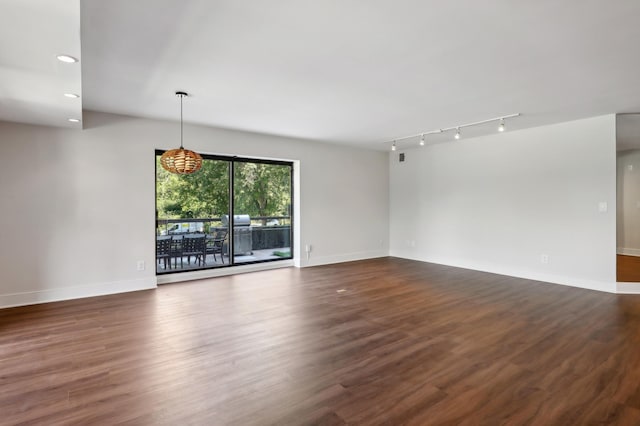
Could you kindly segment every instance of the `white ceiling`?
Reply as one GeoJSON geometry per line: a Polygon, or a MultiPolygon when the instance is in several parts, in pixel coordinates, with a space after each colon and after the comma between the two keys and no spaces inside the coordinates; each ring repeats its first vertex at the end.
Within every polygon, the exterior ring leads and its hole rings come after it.
{"type": "Polygon", "coordinates": [[[81,123],[69,123],[68,118],[82,119],[82,99],[71,99],[64,97],[64,93],[74,93],[82,96],[80,63],[66,64],[55,59],[58,54],[66,54],[81,59],[80,33],[80,0],[0,0],[0,120],[66,127],[81,127],[81,123]]]}
{"type": "MultiPolygon", "coordinates": [[[[503,0],[418,1],[402,0],[281,0],[263,1],[211,0],[81,0],[83,108],[137,116],[177,120],[180,106],[173,92],[182,89],[194,95],[185,101],[185,121],[194,123],[379,148],[389,148],[381,143],[398,137],[518,112],[524,116],[507,122],[509,130],[611,113],[640,111],[640,57],[638,53],[640,0],[541,0],[526,2],[503,0]]],[[[50,21],[62,22],[68,17],[47,13],[45,3],[68,4],[65,0],[2,1],[15,9],[24,4],[40,4],[33,14],[39,16],[46,12],[50,21]]],[[[10,63],[26,66],[37,56],[50,59],[49,47],[39,45],[22,58],[12,57],[10,63]]],[[[494,124],[465,130],[463,136],[485,133],[496,129],[494,124]]],[[[7,119],[3,101],[0,118],[7,119]]],[[[23,93],[17,100],[29,99],[30,93],[23,93]]],[[[2,60],[7,41],[3,34],[2,60]]],[[[450,138],[452,134],[430,138],[450,138]]]]}

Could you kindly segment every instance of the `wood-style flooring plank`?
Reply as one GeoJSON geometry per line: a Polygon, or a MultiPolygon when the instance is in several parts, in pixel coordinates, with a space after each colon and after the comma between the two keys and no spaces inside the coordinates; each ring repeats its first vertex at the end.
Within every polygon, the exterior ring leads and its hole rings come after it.
{"type": "Polygon", "coordinates": [[[640,296],[615,295],[395,258],[386,258],[301,269],[290,268],[162,286],[156,290],[0,310],[0,425],[88,425],[92,424],[167,425],[494,425],[640,424],[640,296]]]}
{"type": "Polygon", "coordinates": [[[617,282],[640,282],[640,256],[617,255],[617,282]]]}

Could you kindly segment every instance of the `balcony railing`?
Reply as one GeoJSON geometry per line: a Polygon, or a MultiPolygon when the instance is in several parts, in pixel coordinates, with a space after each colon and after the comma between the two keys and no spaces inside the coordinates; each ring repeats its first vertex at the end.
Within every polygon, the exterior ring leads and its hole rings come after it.
{"type": "MultiPolygon", "coordinates": [[[[234,245],[235,249],[234,264],[291,258],[291,216],[262,216],[251,218],[251,224],[247,226],[235,226],[235,231],[234,245]]],[[[174,239],[191,234],[205,234],[212,235],[218,230],[227,228],[221,217],[214,217],[210,218],[178,219],[158,219],[156,226],[156,233],[160,239],[164,236],[174,236],[174,239]]],[[[158,272],[160,273],[197,268],[195,264],[190,263],[180,266],[174,261],[175,267],[168,269],[158,264],[158,272]]],[[[230,262],[223,262],[219,255],[217,260],[211,260],[212,256],[207,256],[205,268],[221,266],[230,262]]],[[[225,242],[224,256],[228,258],[229,248],[225,242]]]]}

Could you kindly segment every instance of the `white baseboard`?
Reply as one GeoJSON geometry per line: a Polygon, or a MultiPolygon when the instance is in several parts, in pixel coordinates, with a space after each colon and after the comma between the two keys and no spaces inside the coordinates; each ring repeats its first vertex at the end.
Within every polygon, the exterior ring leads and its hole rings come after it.
{"type": "MultiPolygon", "coordinates": [[[[373,250],[371,251],[366,251],[335,255],[314,257],[313,253],[312,251],[309,259],[303,258],[302,265],[303,267],[318,266],[328,264],[347,262],[361,260],[390,256],[387,251],[379,250],[373,250]]],[[[306,256],[305,252],[302,256],[306,256]]]]}
{"type": "MultiPolygon", "coordinates": [[[[294,260],[283,260],[285,261],[235,266],[231,268],[223,268],[180,273],[128,280],[84,285],[9,294],[0,294],[0,309],[5,308],[120,293],[143,290],[154,289],[159,284],[178,282],[272,269],[290,267],[294,266],[294,260]]],[[[612,283],[566,277],[549,274],[527,273],[494,267],[490,265],[473,264],[466,264],[438,259],[423,259],[409,252],[395,250],[390,253],[380,250],[375,250],[328,256],[305,258],[302,263],[303,267],[345,262],[391,256],[420,261],[526,279],[570,286],[613,293],[630,294],[640,294],[640,283],[612,283]]]]}
{"type": "Polygon", "coordinates": [[[47,289],[34,291],[0,295],[0,308],[4,308],[44,303],[83,298],[135,291],[153,289],[157,287],[155,276],[133,280],[128,280],[84,285],[51,289],[47,289]]]}
{"type": "Polygon", "coordinates": [[[640,258],[640,249],[630,248],[618,247],[617,250],[617,254],[623,255],[634,256],[639,256],[640,258]]]}
{"type": "Polygon", "coordinates": [[[617,293],[617,287],[615,281],[608,282],[571,277],[553,274],[540,273],[533,271],[526,271],[511,269],[507,267],[501,267],[480,263],[464,263],[453,261],[449,259],[426,259],[405,251],[397,250],[393,250],[390,255],[396,257],[432,263],[484,272],[537,281],[599,291],[611,293],[617,293]]]}
{"type": "Polygon", "coordinates": [[[616,292],[619,294],[640,294],[640,283],[624,282],[619,282],[617,283],[616,284],[616,292]]]}
{"type": "Polygon", "coordinates": [[[158,285],[202,279],[212,278],[237,274],[290,267],[294,266],[294,260],[280,260],[282,261],[260,263],[221,268],[215,268],[189,272],[183,272],[171,274],[164,274],[157,277],[158,285]]]}

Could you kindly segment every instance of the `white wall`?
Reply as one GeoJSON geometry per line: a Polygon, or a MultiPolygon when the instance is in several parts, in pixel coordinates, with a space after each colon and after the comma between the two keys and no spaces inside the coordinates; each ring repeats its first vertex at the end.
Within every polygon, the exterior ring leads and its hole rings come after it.
{"type": "MultiPolygon", "coordinates": [[[[0,231],[0,307],[155,287],[156,281],[153,266],[155,262],[154,149],[175,148],[179,143],[179,123],[175,123],[85,111],[83,131],[0,122],[0,145],[3,155],[3,166],[0,170],[0,193],[2,220],[0,231]],[[148,269],[141,272],[136,271],[136,260],[145,260],[148,269]]],[[[310,261],[303,257],[300,261],[303,266],[388,255],[388,166],[386,153],[328,144],[197,126],[186,125],[185,130],[185,146],[205,153],[300,160],[300,242],[313,245],[310,261]]]]}
{"type": "Polygon", "coordinates": [[[617,156],[617,191],[618,195],[617,218],[617,237],[618,253],[621,254],[640,256],[640,150],[635,149],[626,151],[618,151],[617,156]]]}
{"type": "Polygon", "coordinates": [[[594,118],[518,131],[509,132],[406,150],[406,163],[398,162],[397,152],[390,155],[390,254],[396,256],[527,278],[615,292],[616,200],[615,115],[594,118]],[[608,203],[608,213],[599,213],[599,201],[608,203]],[[549,263],[541,263],[541,254],[548,255],[549,263]]]}

